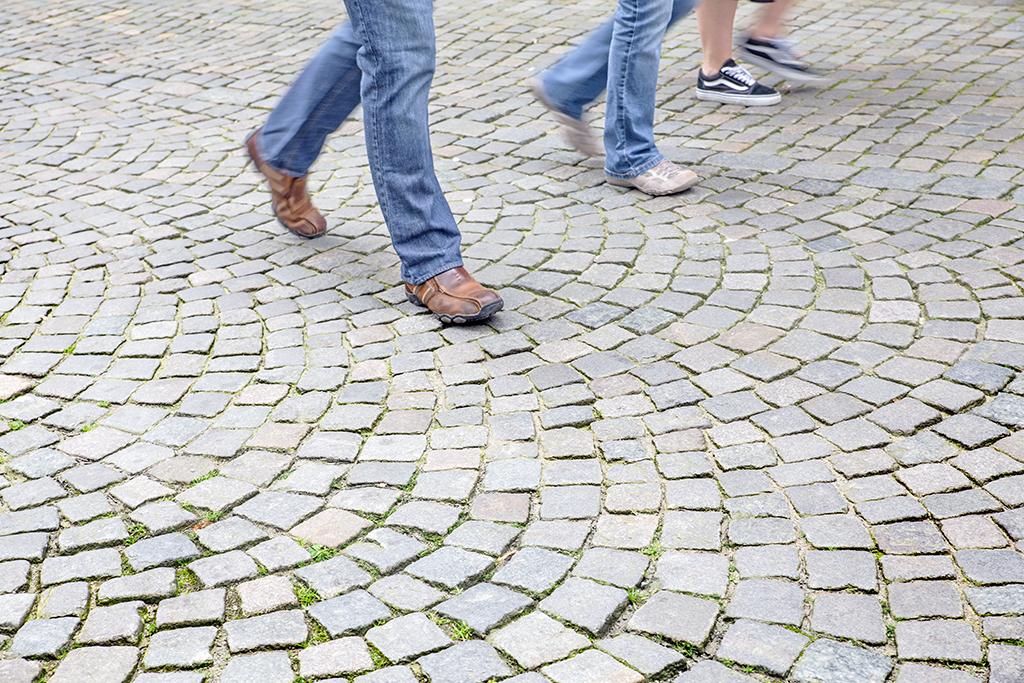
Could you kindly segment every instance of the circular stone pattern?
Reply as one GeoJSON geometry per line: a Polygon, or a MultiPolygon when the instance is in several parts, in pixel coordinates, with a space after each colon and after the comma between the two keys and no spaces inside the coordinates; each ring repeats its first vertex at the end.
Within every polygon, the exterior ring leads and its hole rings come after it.
{"type": "Polygon", "coordinates": [[[466,267],[503,293],[507,308],[485,326],[447,327],[407,302],[372,187],[359,119],[331,138],[310,179],[315,201],[331,224],[326,237],[302,242],[274,222],[261,179],[246,166],[239,146],[339,19],[338,7],[266,2],[47,3],[9,0],[0,61],[0,550],[0,680],[78,682],[102,669],[108,681],[263,681],[602,683],[734,681],[1013,681],[1024,679],[1024,296],[1020,68],[1024,10],[1009,2],[807,2],[794,21],[796,35],[834,77],[822,89],[787,92],[780,107],[747,109],[697,102],[691,94],[699,40],[689,18],[665,40],[657,116],[658,145],[701,175],[700,185],[680,197],[652,198],[606,185],[601,167],[570,152],[527,82],[610,11],[608,2],[437,3],[439,48],[431,120],[438,172],[461,226],[466,267]]]}

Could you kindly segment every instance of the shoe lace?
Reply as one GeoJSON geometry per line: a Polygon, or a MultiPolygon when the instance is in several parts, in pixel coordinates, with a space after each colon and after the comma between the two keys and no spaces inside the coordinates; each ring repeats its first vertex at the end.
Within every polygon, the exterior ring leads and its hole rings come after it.
{"type": "Polygon", "coordinates": [[[663,180],[672,180],[682,172],[680,168],[668,160],[665,160],[652,169],[652,174],[663,180]]]}
{"type": "Polygon", "coordinates": [[[734,79],[748,86],[752,86],[756,84],[756,80],[748,70],[741,66],[737,65],[730,65],[721,67],[721,72],[734,79]]]}

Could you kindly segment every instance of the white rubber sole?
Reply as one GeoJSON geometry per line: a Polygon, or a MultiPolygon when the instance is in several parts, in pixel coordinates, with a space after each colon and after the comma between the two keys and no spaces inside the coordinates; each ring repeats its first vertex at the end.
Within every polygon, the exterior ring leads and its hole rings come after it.
{"type": "Polygon", "coordinates": [[[668,191],[660,192],[654,192],[646,190],[640,187],[635,183],[635,179],[622,179],[606,175],[606,180],[609,184],[620,187],[635,189],[651,196],[668,196],[683,192],[693,187],[700,181],[700,177],[695,175],[684,183],[668,191]]]}
{"type": "Polygon", "coordinates": [[[781,100],[781,94],[775,93],[771,95],[759,96],[704,91],[696,88],[696,95],[697,99],[705,101],[711,101],[728,104],[734,104],[746,106],[768,106],[778,104],[781,100]]]}
{"type": "Polygon", "coordinates": [[[773,73],[778,76],[794,84],[809,85],[824,85],[830,82],[829,78],[823,76],[787,69],[774,62],[763,58],[740,47],[739,51],[743,57],[744,61],[753,64],[773,73]]]}

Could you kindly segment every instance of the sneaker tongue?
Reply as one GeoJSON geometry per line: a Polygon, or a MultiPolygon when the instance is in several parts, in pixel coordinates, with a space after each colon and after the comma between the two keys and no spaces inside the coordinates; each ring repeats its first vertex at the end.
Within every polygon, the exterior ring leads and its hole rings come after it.
{"type": "Polygon", "coordinates": [[[724,62],[722,66],[723,68],[728,67],[734,67],[738,66],[738,65],[733,58],[731,58],[724,62]]]}

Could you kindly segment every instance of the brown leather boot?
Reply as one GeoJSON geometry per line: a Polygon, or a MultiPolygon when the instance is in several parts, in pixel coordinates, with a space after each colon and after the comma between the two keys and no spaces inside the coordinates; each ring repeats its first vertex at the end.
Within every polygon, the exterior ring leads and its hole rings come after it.
{"type": "Polygon", "coordinates": [[[496,292],[484,287],[478,282],[461,266],[442,273],[418,285],[405,284],[407,299],[417,305],[426,307],[438,316],[444,324],[462,324],[484,321],[503,308],[503,300],[496,292]]]}
{"type": "Polygon", "coordinates": [[[306,190],[306,177],[293,177],[279,171],[267,164],[260,154],[257,144],[260,128],[246,138],[245,145],[251,159],[256,168],[267,178],[272,197],[272,207],[275,215],[281,224],[293,233],[305,238],[316,238],[326,233],[326,220],[313,205],[306,190]]]}

